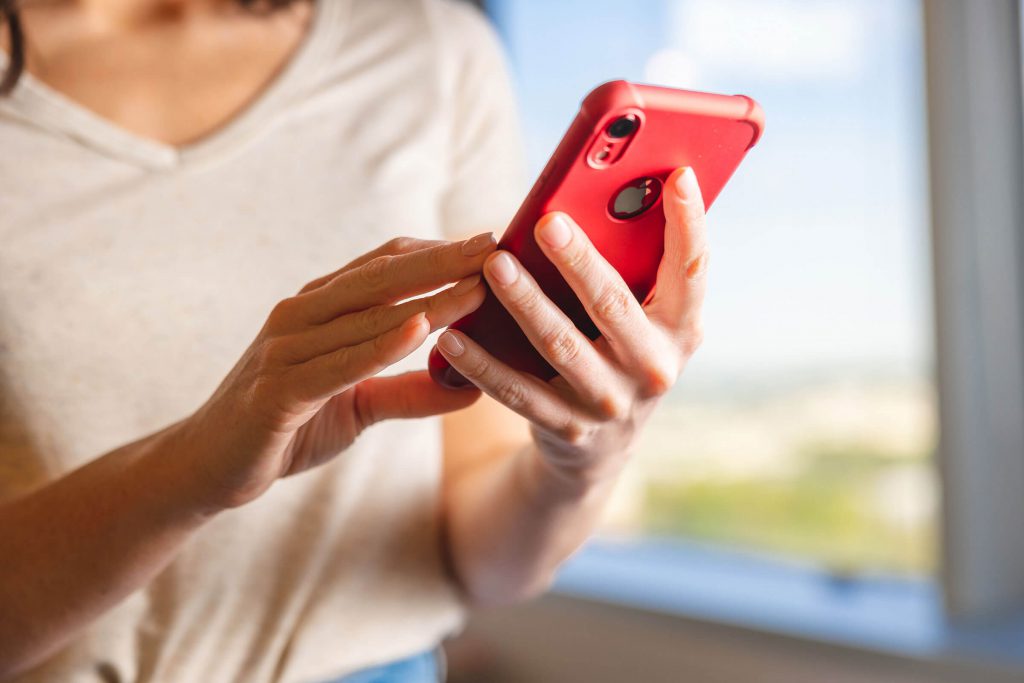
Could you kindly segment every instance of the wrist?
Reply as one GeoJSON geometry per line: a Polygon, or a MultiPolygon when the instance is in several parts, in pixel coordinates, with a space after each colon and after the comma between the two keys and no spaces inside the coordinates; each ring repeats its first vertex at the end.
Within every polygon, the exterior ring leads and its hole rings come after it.
{"type": "Polygon", "coordinates": [[[570,504],[577,505],[590,498],[604,499],[617,480],[619,468],[569,467],[553,463],[533,443],[520,452],[521,470],[528,487],[535,498],[555,504],[570,504]]]}
{"type": "Polygon", "coordinates": [[[204,522],[227,507],[220,505],[204,483],[207,479],[203,474],[204,453],[198,452],[195,440],[190,437],[190,420],[186,419],[174,424],[158,434],[147,444],[142,455],[134,464],[148,482],[149,498],[161,513],[187,521],[204,522]]]}

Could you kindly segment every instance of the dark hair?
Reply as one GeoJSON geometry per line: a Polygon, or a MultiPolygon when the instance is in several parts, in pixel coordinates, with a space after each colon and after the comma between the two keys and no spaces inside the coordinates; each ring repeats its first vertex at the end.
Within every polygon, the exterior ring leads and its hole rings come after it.
{"type": "MultiPolygon", "coordinates": [[[[7,68],[0,79],[0,96],[9,94],[16,85],[25,69],[25,36],[18,8],[19,0],[0,0],[0,21],[6,24],[10,46],[10,53],[7,68]]],[[[284,7],[304,0],[236,0],[239,4],[250,9],[263,9],[272,10],[284,7]]]]}
{"type": "Polygon", "coordinates": [[[13,89],[25,67],[25,58],[24,35],[19,14],[15,5],[16,0],[0,0],[0,15],[7,27],[9,36],[10,52],[8,67],[0,80],[0,95],[6,95],[13,89]]]}

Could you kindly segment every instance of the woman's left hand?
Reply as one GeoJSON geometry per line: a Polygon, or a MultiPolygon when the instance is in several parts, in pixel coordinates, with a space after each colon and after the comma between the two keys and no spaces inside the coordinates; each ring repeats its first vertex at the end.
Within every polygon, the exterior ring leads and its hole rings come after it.
{"type": "Polygon", "coordinates": [[[583,230],[566,215],[557,212],[543,217],[536,227],[537,242],[581,300],[602,336],[590,341],[544,293],[515,257],[502,249],[490,256],[483,269],[490,287],[559,376],[548,383],[508,367],[459,331],[449,330],[441,336],[438,347],[454,368],[483,391],[530,421],[536,447],[545,463],[572,482],[587,485],[613,477],[621,468],[640,429],[659,398],[671,388],[702,340],[701,311],[706,285],[707,252],[703,201],[693,169],[676,170],[665,183],[664,200],[666,219],[665,247],[652,299],[642,307],[616,270],[600,255],[583,230]]]}

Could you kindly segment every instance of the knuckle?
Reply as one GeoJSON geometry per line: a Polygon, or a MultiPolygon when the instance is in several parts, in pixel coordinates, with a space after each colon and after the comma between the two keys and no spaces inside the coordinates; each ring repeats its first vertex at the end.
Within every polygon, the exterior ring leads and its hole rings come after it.
{"type": "Polygon", "coordinates": [[[373,334],[384,331],[390,327],[391,315],[392,307],[386,306],[375,306],[361,312],[357,325],[365,333],[373,334]]]}
{"type": "MultiPolygon", "coordinates": [[[[327,367],[333,382],[348,385],[367,372],[366,361],[357,357],[346,347],[335,351],[330,355],[327,367]]],[[[372,375],[372,366],[370,370],[372,375]]]]}
{"type": "Polygon", "coordinates": [[[670,368],[667,363],[652,363],[647,365],[642,369],[640,377],[640,385],[644,396],[649,398],[663,396],[669,391],[675,382],[678,372],[675,368],[670,368]]]}
{"type": "Polygon", "coordinates": [[[515,379],[507,379],[495,386],[494,391],[495,398],[501,403],[513,410],[517,410],[525,406],[527,399],[527,392],[523,383],[515,379]]]}
{"type": "Polygon", "coordinates": [[[423,312],[426,316],[432,330],[442,321],[451,318],[447,318],[456,307],[450,296],[439,296],[435,295],[422,300],[422,302],[417,304],[415,308],[415,312],[423,312]]]}
{"type": "Polygon", "coordinates": [[[560,328],[545,336],[542,341],[543,351],[555,364],[569,364],[576,360],[581,352],[581,345],[575,329],[560,328]]]}
{"type": "Polygon", "coordinates": [[[301,295],[319,288],[328,281],[330,276],[322,276],[306,283],[303,287],[298,290],[297,295],[301,295]]]}
{"type": "Polygon", "coordinates": [[[507,293],[510,307],[515,309],[528,316],[536,314],[541,308],[542,304],[542,300],[537,291],[531,287],[514,287],[507,293]]]}
{"type": "Polygon", "coordinates": [[[467,353],[464,357],[464,365],[459,367],[458,372],[468,378],[482,380],[485,376],[488,370],[488,364],[485,358],[478,357],[474,354],[467,353]]]}
{"type": "Polygon", "coordinates": [[[389,353],[391,349],[391,341],[388,335],[381,335],[374,337],[371,343],[372,353],[373,357],[379,360],[385,358],[389,353]]]}
{"type": "Polygon", "coordinates": [[[418,243],[418,240],[407,236],[398,236],[385,243],[383,251],[388,254],[398,254],[405,253],[414,249],[418,243]]]}
{"type": "Polygon", "coordinates": [[[359,270],[363,283],[370,288],[375,290],[383,288],[388,281],[395,257],[386,255],[374,258],[362,266],[359,270]]]}
{"type": "Polygon", "coordinates": [[[375,412],[373,403],[369,398],[369,394],[360,387],[364,385],[356,384],[353,388],[353,416],[358,432],[362,432],[363,430],[379,421],[375,412]]]}
{"type": "Polygon", "coordinates": [[[289,297],[278,302],[272,309],[268,317],[268,322],[273,329],[280,329],[289,326],[295,319],[299,305],[296,297],[289,297]]]}
{"type": "Polygon", "coordinates": [[[429,316],[447,310],[451,304],[452,295],[448,289],[439,294],[435,294],[416,300],[414,304],[416,312],[421,312],[425,313],[429,316]]]}
{"type": "Polygon", "coordinates": [[[560,439],[569,445],[575,447],[579,447],[585,445],[589,437],[590,430],[586,428],[583,422],[577,418],[572,418],[567,420],[560,430],[558,435],[560,439]]]}
{"type": "Polygon", "coordinates": [[[585,272],[589,270],[591,263],[591,253],[589,245],[579,245],[574,248],[568,249],[565,254],[564,261],[567,267],[578,272],[585,272]]]}
{"type": "Polygon", "coordinates": [[[628,411],[624,402],[616,394],[610,393],[606,393],[598,398],[596,406],[599,417],[605,421],[621,421],[627,417],[628,411]]]}
{"type": "Polygon", "coordinates": [[[446,246],[432,248],[426,251],[426,255],[427,267],[436,272],[444,272],[450,269],[449,261],[448,257],[452,247],[446,246]]]}
{"type": "Polygon", "coordinates": [[[691,280],[697,279],[703,277],[707,272],[709,257],[708,251],[704,249],[686,264],[685,273],[687,278],[691,280]]]}
{"type": "Polygon", "coordinates": [[[597,316],[608,321],[621,321],[628,316],[633,302],[631,294],[616,286],[610,286],[599,295],[594,304],[594,309],[597,316]]]}

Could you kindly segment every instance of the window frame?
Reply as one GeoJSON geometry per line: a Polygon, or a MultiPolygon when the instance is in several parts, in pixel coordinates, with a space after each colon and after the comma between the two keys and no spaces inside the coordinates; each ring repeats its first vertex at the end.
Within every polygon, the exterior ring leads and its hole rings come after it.
{"type": "Polygon", "coordinates": [[[1024,352],[1021,230],[1024,225],[1024,109],[1022,98],[1020,0],[993,0],[967,3],[960,0],[923,0],[925,48],[937,376],[939,391],[939,439],[937,458],[943,496],[941,575],[948,617],[954,621],[968,621],[1024,611],[1024,352]]]}

